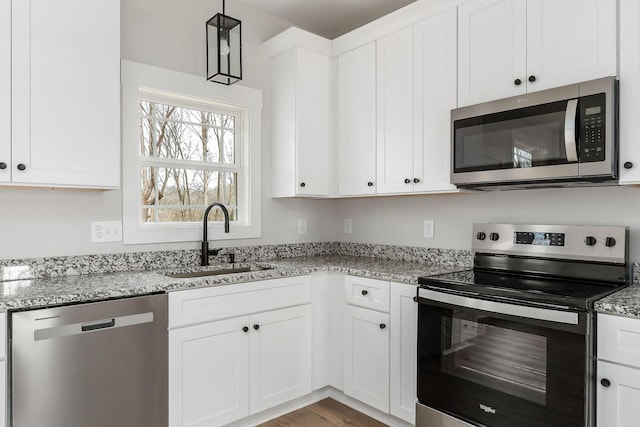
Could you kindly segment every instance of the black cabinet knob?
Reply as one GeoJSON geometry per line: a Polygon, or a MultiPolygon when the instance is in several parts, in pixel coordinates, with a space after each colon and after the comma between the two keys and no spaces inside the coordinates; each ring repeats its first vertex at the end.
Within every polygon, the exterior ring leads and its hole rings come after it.
{"type": "Polygon", "coordinates": [[[585,237],[585,244],[588,246],[594,246],[597,242],[596,238],[592,236],[589,236],[585,237]]]}
{"type": "Polygon", "coordinates": [[[259,330],[260,326],[259,324],[254,324],[253,326],[254,330],[259,330]]]}
{"type": "Polygon", "coordinates": [[[486,239],[486,234],[483,232],[478,232],[476,235],[476,239],[482,241],[486,239]]]}
{"type": "Polygon", "coordinates": [[[368,294],[368,291],[366,290],[362,290],[361,293],[364,297],[365,296],[368,294]]]}
{"type": "Polygon", "coordinates": [[[420,181],[420,179],[416,178],[414,178],[413,182],[415,183],[419,183],[420,181]]]}
{"type": "Polygon", "coordinates": [[[6,169],[7,168],[7,164],[4,162],[0,162],[0,170],[6,169]]]}
{"type": "Polygon", "coordinates": [[[604,378],[600,380],[601,385],[606,388],[610,387],[611,383],[609,379],[604,378]]]}
{"type": "Polygon", "coordinates": [[[616,241],[615,238],[611,237],[606,237],[605,242],[605,246],[608,247],[613,247],[616,245],[616,241]]]}
{"type": "Polygon", "coordinates": [[[631,169],[633,167],[633,163],[628,161],[624,163],[623,167],[626,169],[631,169]]]}
{"type": "Polygon", "coordinates": [[[242,331],[246,333],[247,332],[249,331],[249,328],[246,326],[245,325],[242,329],[242,331]]]}
{"type": "Polygon", "coordinates": [[[499,234],[494,232],[492,232],[489,237],[491,241],[495,241],[499,240],[499,234]]]}
{"type": "Polygon", "coordinates": [[[515,79],[514,81],[514,85],[518,86],[521,85],[522,81],[519,79],[515,79]]]}
{"type": "Polygon", "coordinates": [[[407,184],[411,183],[411,180],[407,178],[408,179],[406,179],[403,181],[407,184]]]}
{"type": "Polygon", "coordinates": [[[25,165],[21,163],[17,165],[17,169],[21,171],[24,171],[26,169],[26,165],[25,165]]]}
{"type": "Polygon", "coordinates": [[[528,77],[528,81],[533,83],[534,82],[536,81],[536,77],[533,75],[532,75],[528,77]]]}
{"type": "Polygon", "coordinates": [[[381,330],[386,328],[386,325],[384,324],[380,324],[379,326],[381,330]]]}
{"type": "Polygon", "coordinates": [[[368,187],[372,187],[374,185],[373,182],[369,181],[367,184],[368,187]]]}
{"type": "Polygon", "coordinates": [[[300,185],[300,187],[305,187],[306,186],[305,182],[301,182],[300,185]]]}

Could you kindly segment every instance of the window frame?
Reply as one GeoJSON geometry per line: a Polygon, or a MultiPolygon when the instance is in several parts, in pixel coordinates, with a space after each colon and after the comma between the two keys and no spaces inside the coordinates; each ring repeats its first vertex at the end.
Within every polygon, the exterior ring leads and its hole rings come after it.
{"type": "Polygon", "coordinates": [[[188,107],[190,102],[219,105],[222,109],[226,107],[239,112],[242,118],[241,123],[235,123],[240,137],[236,139],[238,158],[236,162],[242,170],[238,175],[238,207],[238,218],[233,223],[228,234],[224,232],[222,222],[209,221],[208,230],[209,240],[229,240],[261,237],[261,125],[262,91],[237,85],[225,86],[208,82],[202,77],[134,62],[122,60],[122,154],[123,244],[167,243],[197,241],[202,241],[202,224],[198,222],[172,223],[143,223],[140,208],[140,179],[141,157],[139,150],[139,129],[141,92],[155,94],[165,99],[169,98],[181,101],[188,107]]]}

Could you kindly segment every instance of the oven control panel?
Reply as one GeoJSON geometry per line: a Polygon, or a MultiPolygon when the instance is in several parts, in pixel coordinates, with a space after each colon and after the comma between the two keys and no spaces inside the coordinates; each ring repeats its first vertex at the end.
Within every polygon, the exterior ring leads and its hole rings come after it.
{"type": "Polygon", "coordinates": [[[530,256],[605,262],[624,263],[628,262],[628,228],[620,226],[586,226],[564,225],[533,225],[511,224],[474,224],[472,251],[482,253],[530,256]]]}
{"type": "Polygon", "coordinates": [[[516,231],[513,235],[513,240],[514,244],[534,245],[549,246],[564,246],[565,237],[565,233],[536,232],[522,232],[516,231]]]}

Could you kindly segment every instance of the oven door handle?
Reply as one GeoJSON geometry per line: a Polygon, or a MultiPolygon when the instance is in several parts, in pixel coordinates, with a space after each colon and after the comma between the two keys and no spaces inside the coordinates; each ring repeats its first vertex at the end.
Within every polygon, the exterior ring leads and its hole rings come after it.
{"type": "Polygon", "coordinates": [[[565,113],[565,120],[564,139],[566,156],[568,162],[577,162],[578,158],[576,136],[576,120],[578,101],[577,99],[572,99],[567,102],[567,107],[565,113]]]}
{"type": "Polygon", "coordinates": [[[453,305],[495,313],[545,321],[561,323],[565,324],[578,325],[579,321],[578,313],[527,306],[491,301],[482,299],[474,298],[434,291],[422,288],[418,288],[418,297],[430,300],[453,305]]]}

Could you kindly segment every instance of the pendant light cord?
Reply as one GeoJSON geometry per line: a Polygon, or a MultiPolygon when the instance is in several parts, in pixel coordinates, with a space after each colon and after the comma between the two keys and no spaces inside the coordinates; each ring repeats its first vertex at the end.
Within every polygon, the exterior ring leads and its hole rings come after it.
{"type": "Polygon", "coordinates": [[[225,15],[226,15],[225,10],[225,0],[223,0],[223,7],[222,14],[225,15]]]}

